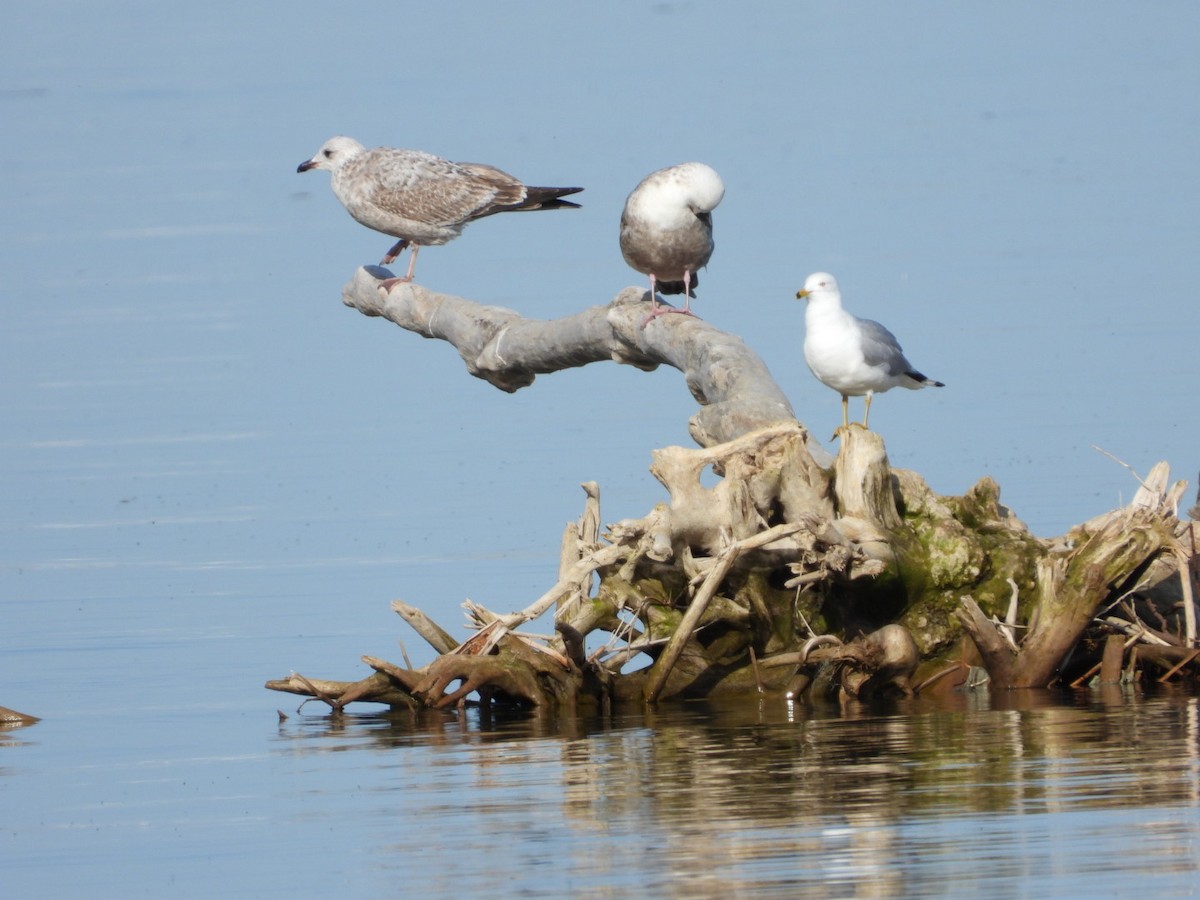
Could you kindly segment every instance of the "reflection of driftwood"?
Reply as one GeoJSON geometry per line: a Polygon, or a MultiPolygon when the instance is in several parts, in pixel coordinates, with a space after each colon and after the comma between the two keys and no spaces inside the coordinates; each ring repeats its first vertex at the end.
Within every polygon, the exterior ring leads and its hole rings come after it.
{"type": "MultiPolygon", "coordinates": [[[[938,497],[916,473],[891,469],[881,437],[857,426],[842,429],[836,461],[809,438],[763,364],[741,341],[691,317],[663,316],[645,325],[644,291],[628,288],[611,303],[548,323],[523,319],[517,313],[402,284],[386,295],[377,287],[384,270],[361,269],[343,291],[346,304],[454,345],[473,374],[508,392],[529,385],[536,375],[607,359],[651,369],[663,363],[681,370],[701,408],[689,425],[699,448],[670,447],[654,452],[651,469],[668,496],[642,518],[621,520],[600,531],[599,487],[588,483],[583,515],[564,530],[557,580],[521,611],[504,614],[465,603],[476,636],[460,643],[413,607],[398,601],[394,607],[440,656],[416,670],[371,659],[376,673],[357,683],[317,682],[296,676],[267,686],[321,698],[336,710],[353,700],[446,707],[476,693],[485,701],[509,701],[547,707],[616,700],[651,700],[794,685],[795,660],[815,634],[842,634],[845,645],[809,647],[806,662],[836,665],[841,693],[852,698],[892,688],[909,693],[918,650],[926,659],[949,656],[964,629],[975,639],[995,685],[1045,685],[1107,604],[1111,606],[1136,586],[1185,574],[1180,644],[1195,643],[1191,558],[1173,509],[1181,487],[1167,488],[1158,470],[1130,507],[1085,524],[1058,542],[1037,540],[999,501],[999,487],[986,477],[961,497],[938,497]],[[538,637],[519,630],[547,613],[555,622],[538,637]]],[[[1135,609],[1109,610],[1146,631],[1135,609]]],[[[1164,620],[1152,626],[1167,633],[1173,626],[1164,620]]]]}

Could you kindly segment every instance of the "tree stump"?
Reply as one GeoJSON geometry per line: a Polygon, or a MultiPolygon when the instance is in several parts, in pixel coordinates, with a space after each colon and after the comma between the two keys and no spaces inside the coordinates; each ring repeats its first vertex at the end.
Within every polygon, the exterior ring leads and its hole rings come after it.
{"type": "Polygon", "coordinates": [[[405,603],[396,608],[440,655],[427,666],[407,670],[373,659],[374,675],[353,684],[288,678],[266,686],[319,697],[336,709],[353,700],[444,708],[477,694],[482,701],[554,708],[625,701],[652,702],[731,691],[785,690],[807,680],[815,666],[835,666],[837,690],[847,697],[911,691],[917,656],[928,662],[950,656],[964,631],[975,641],[995,688],[1042,686],[1055,678],[1089,629],[1144,633],[1182,648],[1195,647],[1194,546],[1184,545],[1191,526],[1175,517],[1183,483],[1167,486],[1165,467],[1157,468],[1129,507],[1106,514],[1053,541],[1037,539],[1000,501],[1000,487],[986,477],[961,497],[938,497],[917,473],[891,469],[882,437],[856,424],[840,430],[836,459],[810,437],[762,362],[742,341],[692,317],[664,315],[646,323],[646,292],[629,287],[611,302],[553,321],[528,320],[517,313],[401,283],[388,294],[378,287],[388,270],[361,268],[342,293],[346,305],[455,346],[470,373],[509,393],[532,384],[537,375],[600,361],[613,361],[647,370],[666,364],[680,370],[700,407],[688,424],[697,448],[669,447],[654,451],[649,468],[668,495],[645,515],[600,527],[600,488],[586,482],[583,515],[565,529],[556,582],[524,610],[503,614],[466,603],[476,636],[458,645],[447,631],[405,603]],[[1176,600],[1185,613],[1177,635],[1145,627],[1132,595],[1174,579],[1187,588],[1176,600]],[[523,625],[552,611],[554,637],[540,638],[520,632],[523,625]],[[701,478],[709,469],[719,477],[710,487],[701,478]]]}

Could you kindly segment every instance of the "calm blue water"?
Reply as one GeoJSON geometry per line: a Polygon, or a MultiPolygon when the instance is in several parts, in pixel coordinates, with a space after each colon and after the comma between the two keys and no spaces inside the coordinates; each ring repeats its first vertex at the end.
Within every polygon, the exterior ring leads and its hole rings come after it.
{"type": "MultiPolygon", "coordinates": [[[[693,158],[713,164],[729,185],[696,311],[758,350],[815,434],[832,432],[839,400],[810,377],[799,355],[803,310],[791,297],[811,270],[834,271],[853,310],[888,323],[917,365],[948,388],[880,397],[871,414],[895,465],[916,469],[947,494],[993,475],[1008,502],[1039,534],[1052,535],[1130,498],[1137,483],[1093,444],[1144,472],[1159,458],[1194,481],[1200,430],[1194,407],[1200,127],[1200,11],[1186,2],[896,6],[615,4],[586,8],[540,2],[509,7],[210,3],[188,7],[119,1],[27,4],[0,28],[0,308],[0,704],[43,716],[41,725],[0,736],[0,859],[15,893],[283,893],[309,887],[381,895],[407,876],[429,894],[489,886],[621,895],[646,885],[693,894],[792,889],[846,895],[846,874],[883,858],[905,893],[946,891],[946,878],[985,877],[972,891],[1035,894],[1096,871],[1154,880],[1166,892],[1194,873],[1194,794],[1163,802],[1132,788],[1109,803],[1104,784],[1134,777],[1097,770],[1095,803],[1027,814],[1025,803],[901,810],[882,827],[843,823],[823,805],[801,830],[725,811],[706,832],[685,791],[563,804],[596,770],[563,758],[603,759],[632,745],[669,770],[670,732],[644,721],[500,735],[475,720],[436,729],[354,719],[337,735],[317,713],[276,725],[275,709],[296,704],[260,686],[294,668],[312,677],[359,678],[359,655],[430,657],[387,606],[403,597],[457,632],[466,596],[499,610],[522,607],[552,582],[562,524],[580,513],[582,480],[601,483],[604,521],[644,514],[663,494],[647,471],[652,448],[683,442],[693,405],[679,374],[601,365],[545,377],[512,397],[467,376],[453,350],[345,309],[339,290],[359,264],[376,262],[389,243],[346,217],[320,175],[294,171],[332,133],[497,164],[532,182],[586,185],[581,212],[488,219],[420,259],[423,284],[546,318],[605,301],[638,279],[616,250],[616,222],[626,193],[648,170],[693,158]],[[424,842],[439,846],[414,876],[411,853],[424,842]],[[1011,862],[966,865],[989,846],[1011,862]],[[495,748],[529,766],[492,763],[495,748]]],[[[916,748],[926,720],[962,729],[963,711],[897,711],[878,723],[907,722],[916,748]]],[[[1191,723],[1192,701],[1155,701],[1153,721],[1191,723]]],[[[1075,712],[1106,733],[1117,708],[1075,712]]],[[[810,732],[765,712],[785,742],[810,732]]],[[[746,754],[724,762],[719,778],[737,784],[746,754]]],[[[1029,777],[1020,760],[996,772],[999,782],[1029,777]]],[[[814,779],[836,779],[844,763],[829,756],[814,779]]],[[[1021,719],[1035,733],[1050,712],[1021,719]]]]}
{"type": "Polygon", "coordinates": [[[0,768],[6,888],[10,896],[45,896],[66,888],[92,895],[349,895],[458,896],[815,896],[1189,896],[1200,873],[1200,713],[1194,695],[1118,696],[961,698],[849,710],[794,707],[779,696],[735,708],[703,704],[596,720],[481,719],[477,714],[351,718],[338,724],[319,714],[292,716],[282,723],[214,697],[183,708],[147,708],[137,703],[79,712],[0,739],[0,751],[17,763],[0,768]]]}

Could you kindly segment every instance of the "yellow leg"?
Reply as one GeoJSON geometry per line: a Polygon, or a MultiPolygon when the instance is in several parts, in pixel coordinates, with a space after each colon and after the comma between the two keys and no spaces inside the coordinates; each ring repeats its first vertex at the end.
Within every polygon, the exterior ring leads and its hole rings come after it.
{"type": "Polygon", "coordinates": [[[869,391],[865,394],[865,407],[863,425],[864,429],[869,430],[867,423],[868,423],[869,411],[871,404],[873,393],[869,391]]]}
{"type": "Polygon", "coordinates": [[[842,400],[843,422],[843,428],[848,427],[848,395],[842,394],[842,400]]]}

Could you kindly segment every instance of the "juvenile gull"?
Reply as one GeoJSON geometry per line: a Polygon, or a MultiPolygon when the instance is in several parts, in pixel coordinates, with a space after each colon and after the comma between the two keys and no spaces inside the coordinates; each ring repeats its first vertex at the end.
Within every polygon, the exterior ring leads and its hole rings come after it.
{"type": "Polygon", "coordinates": [[[723,199],[724,185],[719,175],[707,165],[696,161],[654,171],[640,182],[627,198],[621,218],[620,245],[624,259],[634,269],[649,276],[652,311],[647,321],[663,313],[678,312],[690,315],[690,296],[698,283],[697,270],[707,265],[714,248],[711,213],[723,199]],[[656,289],[665,294],[684,294],[684,310],[658,306],[656,289]]]}
{"type": "Polygon", "coordinates": [[[330,170],[332,191],[354,219],[365,226],[400,239],[383,258],[380,265],[390,265],[407,246],[413,247],[406,276],[385,281],[386,286],[411,280],[420,246],[441,245],[459,236],[467,223],[500,212],[579,207],[574,203],[559,198],[582,191],[579,187],[529,187],[500,169],[482,164],[452,162],[422,151],[382,147],[369,150],[352,138],[337,135],[326,142],[313,158],[298,165],[297,173],[319,168],[330,170]]]}
{"type": "Polygon", "coordinates": [[[864,428],[866,427],[873,394],[899,386],[914,390],[929,386],[942,387],[942,383],[931,379],[916,370],[904,355],[896,338],[887,328],[872,320],[860,319],[843,309],[839,287],[832,274],[818,272],[807,277],[803,289],[797,292],[797,299],[807,299],[804,353],[806,363],[818,380],[842,395],[843,427],[848,427],[848,397],[865,395],[864,428]]]}

